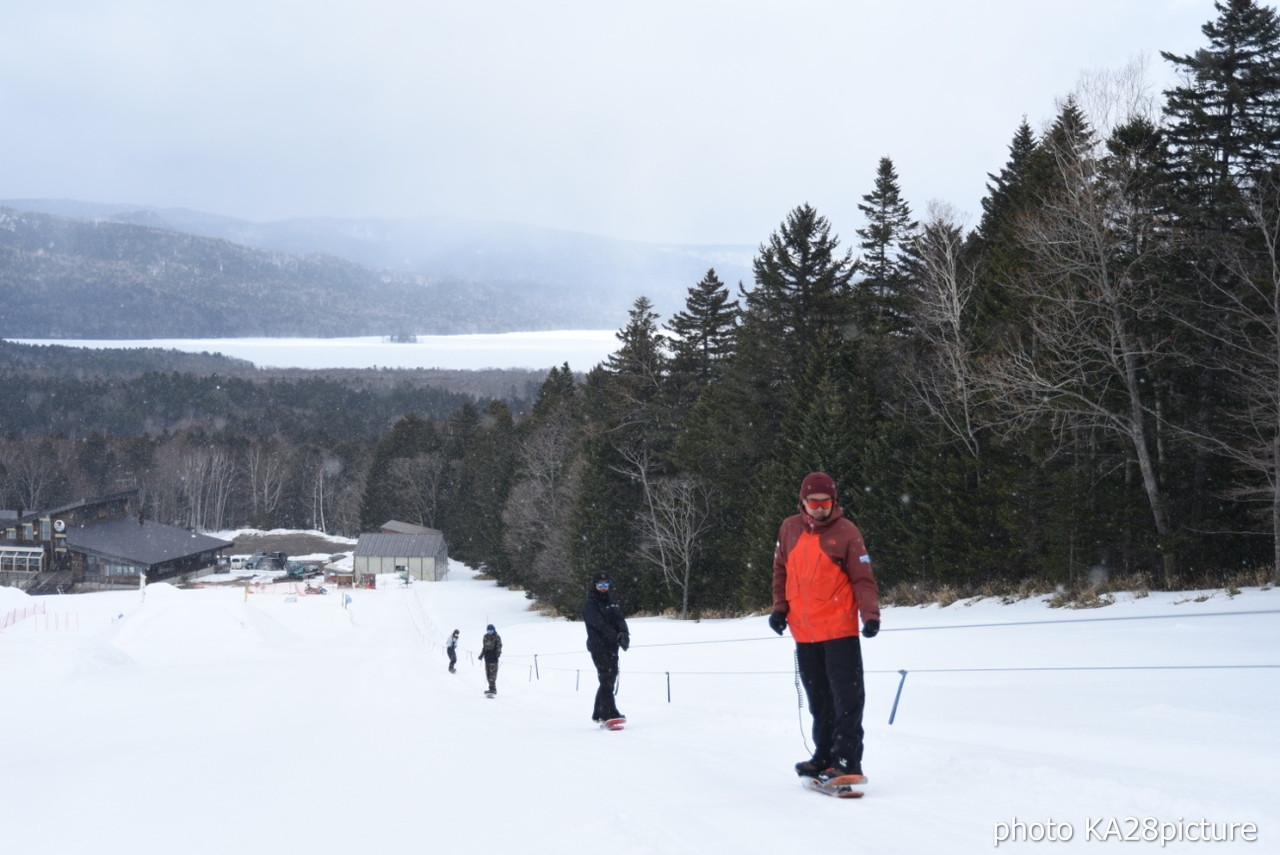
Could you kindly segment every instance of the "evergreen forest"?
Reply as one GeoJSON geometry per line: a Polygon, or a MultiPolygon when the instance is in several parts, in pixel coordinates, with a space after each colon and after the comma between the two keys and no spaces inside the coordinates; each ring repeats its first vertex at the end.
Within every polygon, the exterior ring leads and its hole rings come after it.
{"type": "Polygon", "coordinates": [[[1156,97],[1129,71],[1087,77],[1044,128],[1014,127],[1005,163],[989,177],[979,221],[969,225],[943,204],[912,212],[891,156],[879,160],[860,206],[866,225],[844,240],[809,203],[798,204],[758,246],[750,282],[724,283],[713,268],[689,287],[684,307],[664,320],[645,296],[636,297],[614,355],[582,377],[556,367],[529,394],[481,396],[416,388],[361,389],[338,380],[275,380],[273,413],[296,413],[294,422],[216,418],[194,401],[243,396],[254,382],[175,373],[152,377],[138,389],[190,383],[186,407],[147,423],[135,401],[82,417],[97,430],[14,434],[12,423],[43,406],[52,425],[61,395],[79,394],[73,380],[44,392],[5,380],[3,472],[6,504],[27,506],[122,483],[139,484],[155,518],[197,528],[304,526],[350,535],[394,518],[442,529],[452,555],[553,611],[575,615],[588,577],[607,570],[625,610],[691,616],[747,613],[769,608],[772,551],[779,521],[796,510],[798,483],[811,470],[833,475],[845,513],[862,529],[882,592],[1011,590],[1027,582],[1078,590],[1107,577],[1154,588],[1221,584],[1245,574],[1274,582],[1280,562],[1280,17],[1256,0],[1219,0],[1195,54],[1162,54],[1178,82],[1156,97]]]}

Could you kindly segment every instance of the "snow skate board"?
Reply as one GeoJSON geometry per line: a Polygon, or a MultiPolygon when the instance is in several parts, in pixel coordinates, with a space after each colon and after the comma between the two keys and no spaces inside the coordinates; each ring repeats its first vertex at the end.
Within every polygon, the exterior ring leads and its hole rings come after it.
{"type": "Polygon", "coordinates": [[[600,725],[601,729],[615,731],[623,730],[626,720],[625,718],[613,718],[602,721],[600,725]]]}
{"type": "Polygon", "coordinates": [[[846,799],[856,799],[864,796],[864,788],[868,780],[865,775],[842,775],[824,780],[816,777],[804,777],[806,787],[829,796],[846,799]]]}

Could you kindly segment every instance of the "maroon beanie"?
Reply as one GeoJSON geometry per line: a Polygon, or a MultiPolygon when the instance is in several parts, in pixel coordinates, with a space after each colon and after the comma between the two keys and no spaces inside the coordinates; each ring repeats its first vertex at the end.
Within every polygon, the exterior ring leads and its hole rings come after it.
{"type": "Polygon", "coordinates": [[[800,488],[800,496],[802,500],[815,493],[824,493],[830,495],[833,500],[838,498],[835,483],[830,476],[822,472],[814,472],[805,477],[800,488]]]}

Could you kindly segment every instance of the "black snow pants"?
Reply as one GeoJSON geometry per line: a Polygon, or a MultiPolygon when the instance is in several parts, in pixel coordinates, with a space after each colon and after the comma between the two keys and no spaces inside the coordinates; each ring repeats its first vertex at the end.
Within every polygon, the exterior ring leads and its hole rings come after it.
{"type": "Polygon", "coordinates": [[[595,698],[593,714],[593,720],[603,720],[620,717],[614,694],[619,672],[619,664],[617,650],[603,652],[592,652],[591,656],[597,671],[599,685],[595,698]]]}
{"type": "Polygon", "coordinates": [[[828,641],[797,644],[797,658],[800,677],[813,718],[814,759],[841,765],[855,772],[861,772],[864,733],[862,721],[865,703],[865,691],[859,638],[855,635],[828,641]]]}

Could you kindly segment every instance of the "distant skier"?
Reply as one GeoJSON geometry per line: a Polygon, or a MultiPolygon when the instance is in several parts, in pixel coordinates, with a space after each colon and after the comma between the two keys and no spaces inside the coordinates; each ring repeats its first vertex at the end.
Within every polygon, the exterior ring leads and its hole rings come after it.
{"type": "Polygon", "coordinates": [[[630,641],[628,627],[619,607],[610,600],[611,581],[606,573],[600,572],[594,576],[583,607],[583,616],[587,632],[587,647],[597,671],[599,686],[594,700],[593,719],[596,723],[625,718],[616,707],[615,691],[619,673],[619,649],[628,650],[630,641]]]}
{"type": "Polygon", "coordinates": [[[482,649],[478,658],[484,660],[486,676],[488,683],[487,695],[492,696],[496,695],[496,681],[499,664],[499,659],[502,653],[502,642],[493,624],[489,624],[482,640],[482,649]]]}
{"type": "Polygon", "coordinates": [[[456,650],[460,634],[459,630],[455,628],[447,644],[446,650],[449,661],[448,671],[451,673],[456,673],[456,668],[457,654],[456,650]]]}

